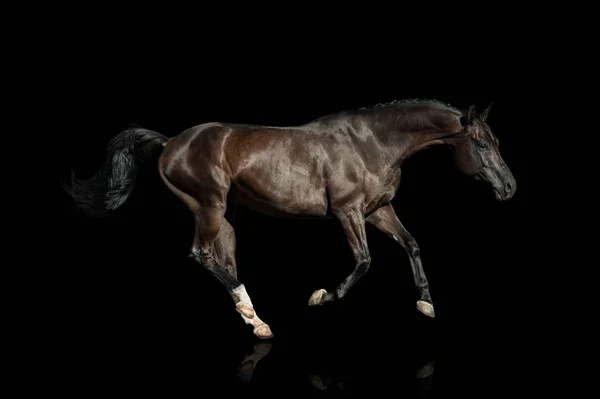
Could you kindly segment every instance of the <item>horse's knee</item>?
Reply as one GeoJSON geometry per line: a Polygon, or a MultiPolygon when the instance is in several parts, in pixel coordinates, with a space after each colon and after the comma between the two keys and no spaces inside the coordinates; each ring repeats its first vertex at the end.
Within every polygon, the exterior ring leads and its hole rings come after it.
{"type": "Polygon", "coordinates": [[[366,252],[362,254],[361,254],[358,260],[357,269],[358,273],[365,274],[368,270],[370,266],[371,262],[371,258],[370,253],[366,252]]]}
{"type": "Polygon", "coordinates": [[[370,263],[360,263],[358,266],[357,271],[362,274],[365,274],[368,270],[370,266],[370,263]]]}

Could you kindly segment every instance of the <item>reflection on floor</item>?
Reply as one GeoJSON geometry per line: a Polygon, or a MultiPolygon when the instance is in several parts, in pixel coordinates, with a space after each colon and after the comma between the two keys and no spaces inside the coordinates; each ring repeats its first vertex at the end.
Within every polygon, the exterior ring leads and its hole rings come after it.
{"type": "MultiPolygon", "coordinates": [[[[246,384],[250,384],[256,369],[260,361],[268,355],[273,346],[273,342],[259,342],[254,344],[252,353],[246,355],[239,365],[236,370],[236,376],[239,382],[246,384]]],[[[346,388],[352,385],[339,378],[325,374],[309,373],[308,374],[308,382],[312,388],[343,397],[351,396],[353,390],[346,388]]],[[[432,382],[435,365],[435,361],[430,361],[423,364],[416,369],[415,377],[418,382],[418,397],[428,397],[432,382]]]]}
{"type": "Polygon", "coordinates": [[[268,342],[259,342],[254,345],[253,352],[245,357],[239,366],[236,371],[236,375],[241,382],[245,383],[249,383],[252,377],[257,364],[262,358],[268,354],[272,347],[272,343],[268,342]]]}

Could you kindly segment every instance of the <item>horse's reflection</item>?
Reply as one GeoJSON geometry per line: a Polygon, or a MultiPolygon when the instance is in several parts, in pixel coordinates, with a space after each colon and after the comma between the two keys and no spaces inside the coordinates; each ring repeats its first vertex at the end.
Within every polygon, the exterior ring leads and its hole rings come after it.
{"type": "Polygon", "coordinates": [[[435,362],[431,361],[431,362],[427,363],[420,367],[417,371],[416,376],[420,383],[419,390],[419,394],[423,397],[427,396],[430,389],[434,370],[435,362]]]}
{"type": "Polygon", "coordinates": [[[236,374],[239,380],[245,383],[249,383],[253,375],[255,368],[257,364],[262,358],[268,354],[272,347],[272,343],[268,342],[259,342],[254,345],[253,352],[249,355],[246,356],[236,370],[236,374]]]}
{"type": "MultiPolygon", "coordinates": [[[[246,356],[242,361],[236,370],[236,375],[239,380],[246,384],[250,383],[256,367],[259,361],[269,354],[272,347],[272,342],[259,342],[254,345],[252,353],[246,356]]],[[[341,379],[323,374],[309,373],[308,380],[311,386],[317,390],[331,392],[335,391],[342,394],[350,394],[346,383],[341,379]]],[[[415,374],[419,384],[418,388],[420,397],[424,397],[428,396],[430,390],[435,364],[433,360],[418,367],[415,374]]]]}
{"type": "Polygon", "coordinates": [[[309,374],[309,380],[312,386],[317,389],[321,391],[336,391],[342,393],[347,393],[346,387],[343,381],[330,377],[317,374],[309,374]]]}
{"type": "MultiPolygon", "coordinates": [[[[333,378],[316,374],[309,374],[309,381],[313,387],[321,391],[336,391],[343,394],[346,393],[346,386],[343,381],[333,378]]],[[[418,368],[416,372],[416,377],[419,381],[419,396],[426,397],[430,389],[435,363],[433,361],[425,364],[418,368]]]]}

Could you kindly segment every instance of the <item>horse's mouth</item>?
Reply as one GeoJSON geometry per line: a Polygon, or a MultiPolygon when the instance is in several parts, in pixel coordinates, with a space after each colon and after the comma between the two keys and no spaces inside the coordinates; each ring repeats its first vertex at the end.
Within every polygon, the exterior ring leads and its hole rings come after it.
{"type": "Polygon", "coordinates": [[[502,194],[502,192],[498,189],[494,187],[494,191],[496,200],[504,202],[509,200],[513,197],[513,193],[506,193],[502,194]]]}
{"type": "Polygon", "coordinates": [[[494,187],[494,191],[496,200],[501,201],[505,200],[504,199],[504,198],[498,189],[494,187]]]}

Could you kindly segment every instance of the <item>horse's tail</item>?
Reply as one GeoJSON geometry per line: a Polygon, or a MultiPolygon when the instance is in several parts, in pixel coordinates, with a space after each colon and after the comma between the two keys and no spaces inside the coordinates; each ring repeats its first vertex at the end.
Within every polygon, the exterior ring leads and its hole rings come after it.
{"type": "Polygon", "coordinates": [[[107,159],[103,166],[88,180],[76,179],[73,171],[71,175],[71,187],[63,183],[63,188],[69,193],[76,203],[79,209],[89,216],[96,217],[104,216],[120,207],[127,201],[133,190],[139,162],[157,159],[159,155],[169,138],[159,133],[149,130],[135,127],[127,129],[112,138],[107,147],[107,159]]]}

